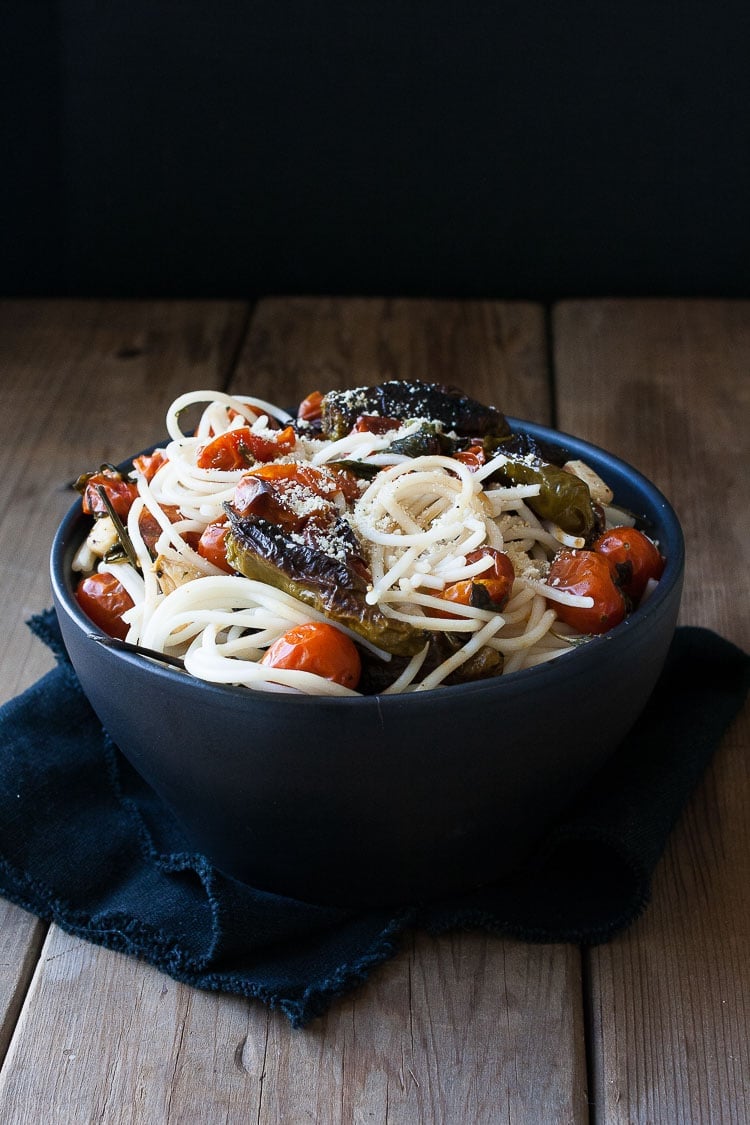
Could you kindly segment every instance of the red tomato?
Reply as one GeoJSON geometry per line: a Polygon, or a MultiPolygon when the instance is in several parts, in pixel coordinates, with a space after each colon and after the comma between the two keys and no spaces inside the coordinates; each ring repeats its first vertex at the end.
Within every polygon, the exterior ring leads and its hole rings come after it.
{"type": "Polygon", "coordinates": [[[485,453],[481,445],[472,445],[465,450],[454,453],[453,458],[463,463],[469,467],[472,472],[478,471],[476,470],[486,463],[485,453]]]}
{"type": "Polygon", "coordinates": [[[84,612],[105,634],[125,640],[128,629],[120,616],[134,605],[132,599],[118,579],[111,573],[97,573],[80,580],[75,593],[76,599],[84,612]]]}
{"type": "Polygon", "coordinates": [[[205,469],[211,468],[227,471],[245,468],[256,462],[268,462],[293,449],[297,438],[290,425],[272,438],[253,433],[249,427],[243,427],[227,431],[209,442],[200,449],[197,459],[197,467],[205,469]]]}
{"type": "Polygon", "coordinates": [[[555,601],[550,603],[560,620],[584,634],[602,634],[623,620],[627,611],[622,592],[613,582],[608,562],[604,556],[593,551],[564,549],[555,556],[546,582],[551,586],[578,595],[593,597],[594,605],[590,608],[567,606],[555,601]]]}
{"type": "Polygon", "coordinates": [[[510,558],[504,553],[488,545],[466,555],[466,563],[472,564],[489,555],[494,560],[491,567],[472,578],[459,581],[445,588],[440,596],[445,600],[460,604],[501,611],[505,606],[509,599],[515,577],[515,573],[510,558]]]}
{"type": "Polygon", "coordinates": [[[130,507],[138,495],[137,487],[134,483],[124,480],[119,472],[108,469],[104,469],[85,478],[85,485],[83,489],[83,512],[88,515],[108,515],[108,509],[98,490],[102,486],[111,505],[122,521],[126,520],[130,507]]]}
{"type": "Polygon", "coordinates": [[[227,519],[223,518],[207,525],[202,534],[197,546],[197,552],[216,566],[228,573],[235,573],[227,561],[226,548],[226,535],[229,527],[227,519]]]}
{"type": "Polygon", "coordinates": [[[353,500],[359,497],[359,487],[356,478],[351,474],[341,470],[313,466],[306,462],[289,462],[265,465],[252,471],[252,475],[272,483],[282,492],[289,490],[296,490],[299,485],[325,499],[332,500],[335,493],[341,492],[347,500],[353,500]]]}
{"type": "Polygon", "coordinates": [[[284,491],[265,479],[254,473],[249,473],[242,477],[236,487],[233,499],[233,508],[241,516],[253,516],[281,526],[291,531],[298,531],[312,515],[325,515],[330,505],[305,489],[304,497],[317,502],[312,506],[307,504],[304,516],[284,500],[284,491]]]}
{"type": "Polygon", "coordinates": [[[361,674],[361,663],[359,653],[353,641],[331,624],[314,622],[296,626],[289,630],[268,648],[261,659],[261,664],[269,667],[307,671],[352,689],[357,687],[361,674]]]}
{"type": "Polygon", "coordinates": [[[613,579],[636,604],[641,598],[649,579],[658,580],[662,575],[665,563],[656,546],[646,535],[634,528],[628,527],[618,527],[605,532],[597,538],[593,545],[595,551],[606,557],[613,579]]]}
{"type": "MultiPolygon", "coordinates": [[[[144,508],[141,513],[138,520],[138,527],[147,549],[153,554],[158,539],[162,532],[161,526],[149,510],[144,508]]],[[[172,524],[181,518],[179,507],[172,505],[162,505],[162,510],[172,524]]]]}
{"type": "Polygon", "coordinates": [[[378,435],[401,428],[402,423],[397,419],[385,416],[375,415],[361,415],[357,418],[352,432],[369,432],[378,435]]]}
{"type": "Polygon", "coordinates": [[[322,402],[323,396],[320,391],[314,391],[303,400],[298,407],[297,416],[299,420],[307,422],[315,421],[321,418],[322,414],[322,402]]]}
{"type": "Polygon", "coordinates": [[[162,451],[158,451],[149,455],[142,455],[134,458],[133,463],[134,467],[145,477],[146,481],[151,481],[160,467],[165,464],[167,459],[162,451]]]}

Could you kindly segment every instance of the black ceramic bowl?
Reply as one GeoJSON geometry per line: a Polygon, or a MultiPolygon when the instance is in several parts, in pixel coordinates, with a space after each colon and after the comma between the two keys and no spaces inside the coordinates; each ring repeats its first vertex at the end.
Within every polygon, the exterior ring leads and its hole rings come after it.
{"type": "Polygon", "coordinates": [[[52,589],[63,636],[82,686],[107,731],[136,769],[181,819],[191,843],[224,871],[256,887],[312,901],[357,905],[424,899],[486,883],[517,869],[544,831],[611,755],[644,707],[658,677],[675,628],[684,568],[683,536],[673,509],[656,487],[626,463],[586,443],[551,430],[511,419],[511,424],[588,462],[615,490],[615,502],[637,514],[668,560],[656,593],[619,626],[553,662],[492,680],[403,696],[328,698],[273,694],[205,683],[142,657],[101,646],[89,637],[93,627],[72,597],[71,560],[89,524],[76,504],[60,525],[51,552],[52,589]]]}

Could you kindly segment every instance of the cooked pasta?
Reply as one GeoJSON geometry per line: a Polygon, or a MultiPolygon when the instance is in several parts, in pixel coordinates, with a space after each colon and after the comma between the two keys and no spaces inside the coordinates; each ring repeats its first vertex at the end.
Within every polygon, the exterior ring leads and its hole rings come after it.
{"type": "MultiPolygon", "coordinates": [[[[332,625],[357,646],[369,668],[377,667],[376,690],[389,694],[430,690],[457,679],[519,671],[561,656],[581,637],[560,619],[561,607],[591,609],[595,599],[549,583],[550,562],[561,548],[582,548],[587,540],[538,513],[542,483],[502,479],[506,453],[495,450],[485,457],[438,452],[404,452],[428,423],[442,439],[441,425],[433,417],[371,419],[341,436],[331,436],[261,399],[198,390],[178,397],[166,413],[167,444],[128,475],[135,488],[125,520],[131,560],[110,551],[98,559],[97,540],[91,536],[78,555],[73,568],[115,576],[131,603],[121,615],[127,641],[155,653],[181,657],[188,673],[204,680],[256,689],[350,696],[358,691],[301,664],[297,668],[268,660],[273,647],[301,625],[332,625]],[[363,582],[360,621],[338,612],[332,585],[319,596],[300,575],[263,580],[254,575],[272,566],[268,558],[252,556],[250,569],[236,562],[245,558],[242,530],[250,518],[249,529],[282,538],[288,553],[307,551],[363,582]],[[230,547],[217,556],[203,546],[211,531],[229,537],[230,547]],[[198,424],[186,433],[181,426],[185,410],[201,406],[198,424]],[[503,598],[496,594],[505,566],[508,577],[503,598]]],[[[340,594],[347,581],[337,578],[340,594]]]]}

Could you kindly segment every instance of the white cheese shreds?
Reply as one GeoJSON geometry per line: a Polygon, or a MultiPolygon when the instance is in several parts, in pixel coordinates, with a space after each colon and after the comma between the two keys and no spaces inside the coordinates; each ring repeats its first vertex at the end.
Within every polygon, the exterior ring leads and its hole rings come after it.
{"type": "MultiPolygon", "coordinates": [[[[493,648],[502,658],[504,675],[557,658],[583,639],[557,620],[554,604],[590,608],[594,601],[547,584],[550,561],[561,546],[581,549],[585,541],[536,516],[530,506],[541,491],[538,483],[505,486],[492,479],[508,458],[500,452],[474,471],[459,459],[439,454],[408,457],[396,442],[420,441],[425,424],[442,441],[456,439],[431,417],[413,417],[382,433],[353,431],[335,442],[320,437],[313,426],[302,426],[274,460],[280,465],[300,463],[317,474],[315,491],[291,471],[277,497],[292,521],[284,533],[292,544],[326,553],[346,573],[354,557],[370,578],[364,597],[366,608],[395,630],[398,622],[416,629],[418,651],[412,657],[395,658],[321,611],[264,583],[222,571],[194,548],[208,524],[225,519],[240,480],[256,466],[248,449],[248,465],[233,471],[198,467],[201,451],[217,436],[246,427],[264,448],[293,420],[286,411],[253,396],[202,390],[180,395],[166,412],[169,441],[161,451],[165,460],[150,481],[134,469],[138,493],[128,515],[127,528],[138,564],[103,561],[118,541],[110,518],[98,519],[72,563],[77,572],[108,571],[119,578],[135,605],[124,615],[129,641],[162,654],[181,657],[188,672],[205,680],[259,690],[348,696],[357,693],[309,672],[268,667],[260,662],[265,651],[294,625],[327,621],[394,670],[384,694],[424,691],[439,686],[475,655],[493,648]],[[515,575],[510,596],[500,609],[486,595],[474,605],[442,596],[457,582],[481,593],[493,579],[494,558],[487,548],[506,554],[515,575]],[[362,479],[343,490],[337,462],[354,462],[362,479]],[[155,543],[149,551],[140,528],[146,515],[156,522],[155,543]],[[188,415],[198,419],[188,432],[182,425],[188,415]]],[[[613,524],[627,524],[630,517],[611,506],[612,492],[584,462],[571,461],[564,467],[584,481],[613,524]]],[[[348,410],[368,414],[366,395],[342,391],[348,410]]]]}

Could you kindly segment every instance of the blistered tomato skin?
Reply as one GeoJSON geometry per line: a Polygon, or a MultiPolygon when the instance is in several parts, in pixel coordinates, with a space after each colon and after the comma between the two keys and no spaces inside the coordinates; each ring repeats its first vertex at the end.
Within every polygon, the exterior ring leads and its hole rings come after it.
{"type": "Polygon", "coordinates": [[[159,450],[151,454],[146,454],[138,456],[133,459],[133,467],[142,474],[147,482],[151,481],[159,470],[167,461],[166,457],[163,451],[159,450]]]}
{"type": "Polygon", "coordinates": [[[300,421],[311,422],[319,420],[322,415],[322,404],[323,396],[320,391],[314,391],[305,398],[300,404],[298,409],[297,416],[300,421]]]}
{"type": "Polygon", "coordinates": [[[260,662],[268,667],[310,672],[348,688],[356,689],[361,676],[361,662],[359,653],[353,641],[334,626],[320,622],[312,622],[293,627],[269,647],[260,662]]]}
{"type": "Polygon", "coordinates": [[[207,525],[200,537],[197,547],[197,553],[222,570],[229,574],[234,573],[227,560],[226,547],[226,536],[229,526],[226,517],[207,525]]]}
{"type": "Polygon", "coordinates": [[[122,521],[126,520],[133,502],[138,495],[138,489],[134,483],[124,480],[119,472],[105,469],[88,477],[83,491],[82,510],[87,515],[101,516],[109,514],[109,510],[98,490],[102,488],[110,504],[122,521]]]}
{"type": "Polygon", "coordinates": [[[663,573],[665,562],[654,543],[643,533],[632,527],[618,527],[605,532],[594,541],[593,550],[607,558],[613,579],[636,605],[639,602],[650,579],[658,580],[663,573]]]}
{"type": "Polygon", "coordinates": [[[566,605],[556,601],[549,602],[560,620],[584,634],[600,635],[608,631],[623,620],[626,615],[626,604],[622,592],[614,583],[608,561],[605,556],[594,551],[566,549],[559,551],[552,563],[546,583],[558,590],[593,598],[594,604],[590,608],[566,605]]]}
{"type": "Polygon", "coordinates": [[[86,615],[107,635],[125,640],[129,627],[122,621],[122,614],[133,606],[133,601],[119,580],[112,573],[97,573],[81,579],[75,591],[76,600],[86,615]]]}
{"type": "Polygon", "coordinates": [[[512,563],[507,554],[491,547],[484,547],[466,555],[466,562],[470,565],[489,555],[493,564],[484,571],[470,579],[462,580],[447,586],[440,595],[444,600],[460,604],[501,611],[507,603],[510,597],[515,577],[512,563]]]}
{"type": "Polygon", "coordinates": [[[196,461],[198,468],[230,471],[245,468],[256,462],[271,462],[294,447],[296,437],[292,428],[287,427],[272,438],[267,438],[254,433],[248,426],[227,431],[212,440],[200,449],[196,461]]]}

